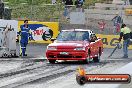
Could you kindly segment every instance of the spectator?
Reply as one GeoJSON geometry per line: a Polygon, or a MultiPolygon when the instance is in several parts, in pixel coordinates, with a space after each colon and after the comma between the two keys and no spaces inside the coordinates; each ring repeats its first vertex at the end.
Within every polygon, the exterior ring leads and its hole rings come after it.
{"type": "Polygon", "coordinates": [[[114,25],[113,33],[115,34],[119,32],[120,30],[120,26],[123,22],[123,20],[119,15],[117,12],[116,15],[112,20],[114,25]]]}
{"type": "Polygon", "coordinates": [[[76,7],[76,11],[81,11],[82,13],[82,8],[84,1],[85,0],[76,0],[75,3],[76,7]]]}
{"type": "MultiPolygon", "coordinates": [[[[30,31],[31,31],[28,24],[28,20],[24,20],[24,25],[21,25],[20,29],[21,27],[21,30],[17,33],[17,37],[21,36],[20,43],[20,49],[21,47],[20,52],[20,56],[27,56],[26,52],[26,48],[28,44],[28,40],[31,40],[31,36],[32,36],[30,31]]],[[[18,39],[19,39],[19,38],[18,37],[18,39]]]]}
{"type": "Polygon", "coordinates": [[[85,0],[79,0],[79,2],[81,5],[82,6],[85,0]]]}
{"type": "Polygon", "coordinates": [[[123,58],[128,58],[128,47],[130,43],[131,33],[132,31],[129,29],[131,28],[129,28],[124,24],[122,24],[120,35],[119,42],[120,42],[123,37],[124,42],[123,40],[123,50],[124,54],[123,58]]]}
{"type": "Polygon", "coordinates": [[[73,1],[71,0],[63,0],[63,2],[65,5],[64,15],[68,20],[69,17],[71,6],[68,5],[73,5],[73,1]]]}
{"type": "Polygon", "coordinates": [[[64,0],[65,5],[73,5],[73,1],[71,0],[64,0]]]}
{"type": "Polygon", "coordinates": [[[100,30],[100,32],[101,34],[104,30],[106,23],[102,20],[99,22],[98,22],[100,30]]]}
{"type": "Polygon", "coordinates": [[[130,5],[130,0],[126,0],[124,1],[125,3],[123,4],[127,5],[130,5]]]}

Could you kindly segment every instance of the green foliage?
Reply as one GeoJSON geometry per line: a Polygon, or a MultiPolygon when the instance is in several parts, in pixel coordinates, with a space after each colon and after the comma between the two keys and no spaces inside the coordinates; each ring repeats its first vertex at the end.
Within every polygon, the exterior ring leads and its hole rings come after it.
{"type": "MultiPolygon", "coordinates": [[[[51,4],[51,0],[4,0],[4,2],[9,2],[8,6],[12,9],[12,15],[11,13],[12,19],[16,18],[14,19],[21,18],[25,18],[25,17],[30,19],[33,20],[37,20],[48,21],[52,19],[58,20],[58,17],[59,19],[62,15],[63,17],[64,8],[64,4],[59,4],[58,3],[61,3],[62,0],[57,0],[57,1],[57,5],[43,5],[46,4],[51,4]],[[27,4],[22,4],[22,3],[26,3],[27,4]]],[[[87,8],[87,6],[92,5],[96,4],[94,3],[105,1],[103,0],[85,0],[85,2],[84,7],[87,8]]],[[[74,10],[73,11],[76,9],[74,8],[73,8],[74,10]]],[[[73,0],[74,3],[75,0],[73,0]]]]}
{"type": "Polygon", "coordinates": [[[42,4],[48,4],[52,1],[50,0],[4,0],[4,2],[9,2],[9,4],[17,4],[15,3],[19,4],[22,3],[26,3],[30,5],[31,4],[37,5],[42,4]]]}
{"type": "MultiPolygon", "coordinates": [[[[30,5],[31,4],[37,5],[44,4],[50,4],[51,2],[51,0],[4,0],[2,1],[9,2],[11,4],[17,4],[15,3],[19,4],[22,3],[26,3],[30,5]]],[[[85,0],[85,5],[91,5],[95,3],[96,2],[102,2],[107,0],[85,0]]],[[[62,0],[57,0],[58,3],[61,3],[62,0]]],[[[75,2],[75,0],[72,1],[75,2]]]]}

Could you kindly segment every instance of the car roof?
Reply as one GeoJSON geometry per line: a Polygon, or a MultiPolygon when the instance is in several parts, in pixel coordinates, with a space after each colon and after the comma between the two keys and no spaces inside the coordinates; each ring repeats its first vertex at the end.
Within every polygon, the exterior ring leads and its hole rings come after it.
{"type": "Polygon", "coordinates": [[[92,30],[88,29],[70,29],[66,30],[61,30],[64,31],[86,31],[92,34],[94,32],[92,30]]]}

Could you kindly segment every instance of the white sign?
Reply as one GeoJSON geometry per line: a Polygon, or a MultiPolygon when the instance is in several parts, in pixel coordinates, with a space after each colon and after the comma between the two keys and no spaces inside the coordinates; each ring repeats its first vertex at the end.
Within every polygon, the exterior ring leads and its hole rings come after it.
{"type": "Polygon", "coordinates": [[[111,3],[116,4],[124,4],[124,1],[122,0],[113,0],[113,2],[111,3]]]}
{"type": "Polygon", "coordinates": [[[18,26],[18,21],[14,20],[4,20],[0,19],[0,31],[1,31],[6,28],[9,29],[14,29],[14,32],[15,30],[17,34],[18,26]]]}

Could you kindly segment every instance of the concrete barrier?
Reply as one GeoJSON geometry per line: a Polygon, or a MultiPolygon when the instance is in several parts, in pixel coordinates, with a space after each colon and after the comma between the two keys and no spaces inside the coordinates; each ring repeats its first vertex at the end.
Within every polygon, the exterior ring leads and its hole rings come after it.
{"type": "Polygon", "coordinates": [[[107,15],[95,14],[86,14],[86,18],[90,19],[88,18],[99,19],[107,20],[111,20],[116,16],[114,15],[107,15]]]}
{"type": "Polygon", "coordinates": [[[98,19],[111,20],[115,17],[117,13],[122,16],[126,15],[125,14],[125,12],[121,10],[108,10],[94,9],[86,9],[84,10],[85,12],[86,18],[91,18],[98,19]]]}

